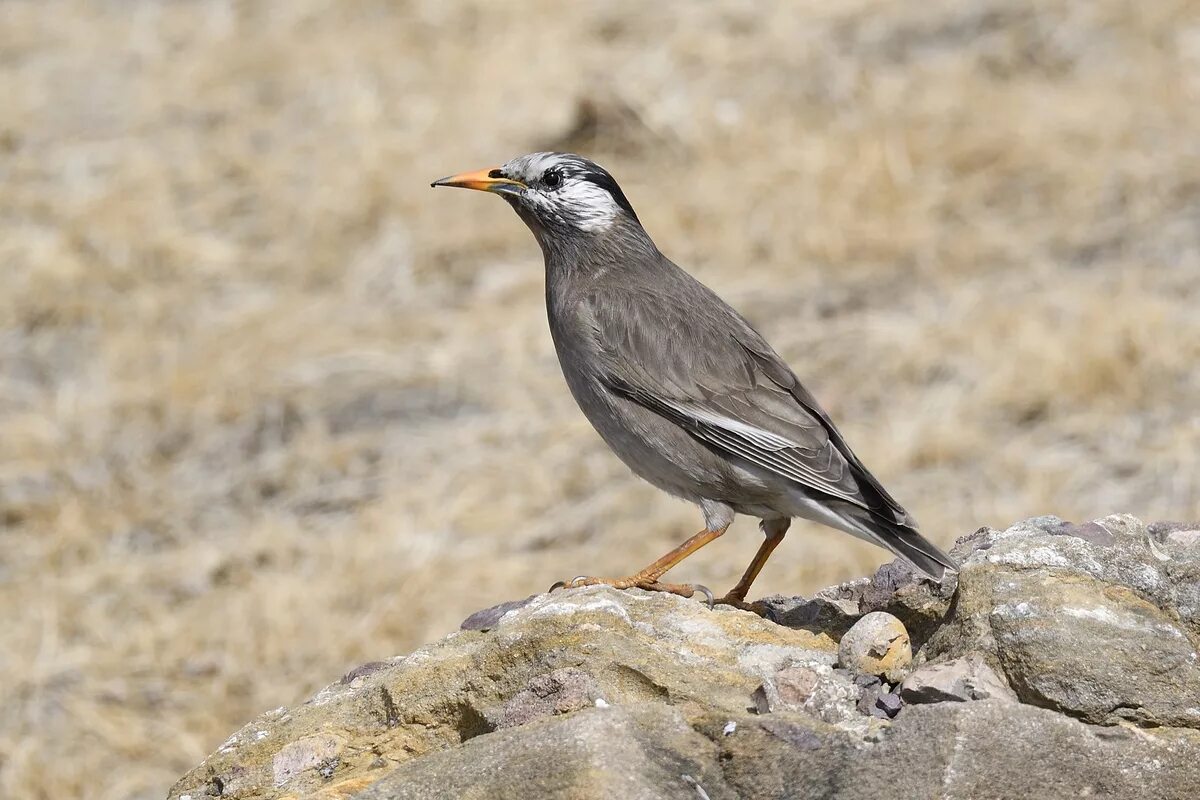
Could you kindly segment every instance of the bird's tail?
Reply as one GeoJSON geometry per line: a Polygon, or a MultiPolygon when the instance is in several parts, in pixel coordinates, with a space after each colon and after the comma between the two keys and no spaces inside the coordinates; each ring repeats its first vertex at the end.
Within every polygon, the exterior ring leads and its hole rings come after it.
{"type": "Polygon", "coordinates": [[[883,547],[909,562],[935,580],[941,583],[947,569],[958,570],[958,565],[954,559],[923,536],[916,528],[914,523],[891,522],[861,507],[846,503],[835,509],[842,529],[858,537],[883,547]]]}

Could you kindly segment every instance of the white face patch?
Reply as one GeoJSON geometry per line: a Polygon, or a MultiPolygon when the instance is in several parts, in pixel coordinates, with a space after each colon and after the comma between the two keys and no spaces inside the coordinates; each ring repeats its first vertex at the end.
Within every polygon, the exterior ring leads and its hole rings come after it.
{"type": "Polygon", "coordinates": [[[570,178],[565,180],[552,199],[569,211],[569,218],[573,219],[583,230],[596,231],[608,228],[621,209],[606,190],[584,179],[578,178],[570,178]]]}
{"type": "Polygon", "coordinates": [[[587,177],[586,166],[591,163],[572,155],[556,153],[535,153],[513,159],[502,167],[503,174],[526,183],[529,188],[521,193],[521,200],[537,209],[538,213],[561,224],[589,232],[597,232],[608,228],[622,210],[610,192],[587,177]],[[549,170],[556,172],[560,179],[556,186],[548,185],[544,178],[549,170]]]}

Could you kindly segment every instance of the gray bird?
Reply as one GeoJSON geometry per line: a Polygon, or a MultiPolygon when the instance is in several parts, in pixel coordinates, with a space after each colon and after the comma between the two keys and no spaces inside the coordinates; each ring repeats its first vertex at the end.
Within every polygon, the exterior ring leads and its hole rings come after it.
{"type": "Polygon", "coordinates": [[[659,251],[614,178],[589,159],[565,153],[535,153],[513,159],[501,167],[447,177],[431,184],[488,191],[503,196],[533,233],[544,254],[548,322],[563,374],[576,402],[606,443],[636,474],[666,492],[700,504],[706,528],[642,570],[623,578],[578,578],[555,586],[606,584],[619,588],[639,587],[691,596],[698,587],[659,581],[670,568],[726,531],[737,512],[758,517],[765,539],[738,584],[720,601],[744,608],[747,591],[795,516],[819,522],[886,548],[938,581],[956,562],[919,533],[916,522],[864,467],[828,416],[776,352],[740,314],[659,251]]]}

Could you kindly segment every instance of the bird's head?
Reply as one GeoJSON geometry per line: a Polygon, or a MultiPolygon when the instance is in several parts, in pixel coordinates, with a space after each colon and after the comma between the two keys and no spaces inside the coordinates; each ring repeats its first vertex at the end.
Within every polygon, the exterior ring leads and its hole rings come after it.
{"type": "Polygon", "coordinates": [[[641,232],[640,223],[631,205],[614,179],[604,168],[581,156],[565,153],[540,152],[517,157],[499,167],[455,175],[433,182],[432,186],[448,186],[488,191],[500,195],[510,203],[544,246],[607,233],[615,227],[641,232]]]}

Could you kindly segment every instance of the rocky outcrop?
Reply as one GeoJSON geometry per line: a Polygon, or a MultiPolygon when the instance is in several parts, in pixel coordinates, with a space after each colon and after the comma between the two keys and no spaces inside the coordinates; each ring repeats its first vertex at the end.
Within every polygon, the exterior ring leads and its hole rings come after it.
{"type": "Polygon", "coordinates": [[[933,585],[895,562],[869,578],[825,590],[813,598],[772,598],[766,618],[670,596],[590,587],[528,598],[473,615],[458,633],[408,656],[360,666],[298,707],[268,712],[239,731],[173,788],[171,798],[591,798],[834,798],[1191,797],[1200,783],[1200,526],[1151,524],[1120,515],[1079,526],[1043,516],[1002,531],[983,529],[958,542],[958,584],[933,585]]]}

